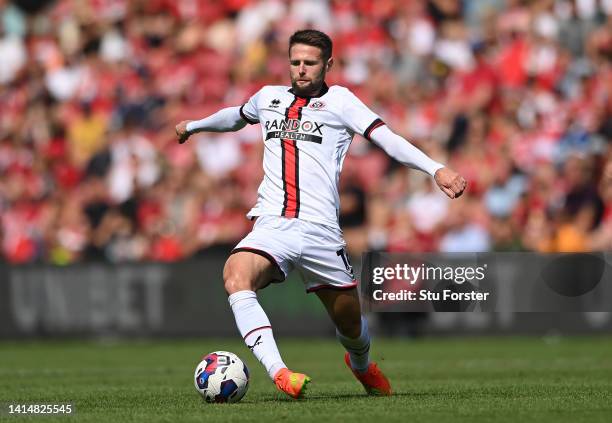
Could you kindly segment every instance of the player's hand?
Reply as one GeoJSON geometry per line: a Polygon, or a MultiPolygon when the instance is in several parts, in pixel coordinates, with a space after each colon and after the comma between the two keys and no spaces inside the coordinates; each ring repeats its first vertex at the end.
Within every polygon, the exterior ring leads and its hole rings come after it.
{"type": "Polygon", "coordinates": [[[187,125],[190,121],[189,120],[185,120],[176,125],[175,129],[179,144],[183,143],[188,139],[191,134],[188,132],[186,127],[187,125]]]}
{"type": "Polygon", "coordinates": [[[457,198],[462,195],[467,185],[466,180],[456,172],[449,168],[445,167],[436,171],[434,178],[438,186],[446,195],[452,199],[457,198]]]}

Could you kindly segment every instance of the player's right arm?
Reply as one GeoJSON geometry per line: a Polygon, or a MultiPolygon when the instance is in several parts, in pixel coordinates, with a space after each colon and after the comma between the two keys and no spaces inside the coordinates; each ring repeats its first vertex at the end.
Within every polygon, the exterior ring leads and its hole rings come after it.
{"type": "Polygon", "coordinates": [[[183,143],[193,134],[199,132],[229,132],[236,131],[243,128],[247,123],[242,117],[240,113],[240,107],[229,107],[220,110],[212,115],[200,120],[186,120],[179,123],[175,128],[179,143],[183,143]]]}
{"type": "Polygon", "coordinates": [[[194,121],[188,120],[180,122],[175,128],[179,143],[183,143],[193,134],[199,132],[233,132],[241,129],[247,124],[254,124],[259,122],[257,102],[259,91],[249,99],[243,106],[230,107],[222,109],[215,113],[203,119],[194,121]]]}

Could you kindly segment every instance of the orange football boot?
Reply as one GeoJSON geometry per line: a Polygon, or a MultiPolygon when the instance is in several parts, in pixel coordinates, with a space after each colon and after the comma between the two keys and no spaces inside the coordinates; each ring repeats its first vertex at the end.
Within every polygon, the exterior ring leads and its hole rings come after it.
{"type": "Polygon", "coordinates": [[[387,378],[378,367],[376,363],[372,362],[369,364],[368,368],[364,373],[352,369],[348,351],[345,355],[345,362],[356,378],[360,381],[368,395],[377,396],[389,396],[393,393],[389,382],[387,378]]]}
{"type": "Polygon", "coordinates": [[[304,397],[306,391],[307,385],[311,381],[310,377],[304,374],[293,372],[286,368],[283,368],[276,373],[274,377],[274,383],[278,389],[295,399],[302,398],[304,397]]]}

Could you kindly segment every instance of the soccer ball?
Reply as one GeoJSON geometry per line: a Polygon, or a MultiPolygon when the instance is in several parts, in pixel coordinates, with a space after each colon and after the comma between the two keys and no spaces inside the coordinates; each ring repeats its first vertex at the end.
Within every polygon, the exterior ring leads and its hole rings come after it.
{"type": "Polygon", "coordinates": [[[247,367],[238,356],[230,352],[222,351],[217,351],[204,356],[201,362],[197,365],[194,376],[195,387],[206,402],[213,403],[234,403],[240,401],[246,393],[248,389],[249,377],[249,372],[247,367]]]}

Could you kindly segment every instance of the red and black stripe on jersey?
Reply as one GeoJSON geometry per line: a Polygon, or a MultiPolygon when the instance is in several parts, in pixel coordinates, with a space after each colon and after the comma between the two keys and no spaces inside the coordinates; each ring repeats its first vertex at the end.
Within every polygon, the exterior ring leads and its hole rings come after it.
{"type": "MultiPolygon", "coordinates": [[[[281,215],[286,217],[297,218],[299,214],[300,202],[299,177],[299,150],[297,146],[296,140],[286,139],[281,140],[282,150],[282,174],[284,197],[283,209],[281,215]]],[[[286,109],[285,116],[286,120],[293,119],[300,121],[302,117],[302,108],[308,105],[310,98],[301,97],[295,96],[290,106],[286,109]]]]}
{"type": "Polygon", "coordinates": [[[251,119],[244,113],[243,109],[246,104],[244,104],[240,107],[239,111],[240,115],[244,121],[245,120],[248,124],[252,125],[260,122],[257,121],[252,119],[251,119]]]}
{"type": "Polygon", "coordinates": [[[369,141],[371,141],[371,134],[373,130],[385,124],[380,118],[377,118],[371,123],[365,131],[364,133],[364,137],[369,141]]]}

